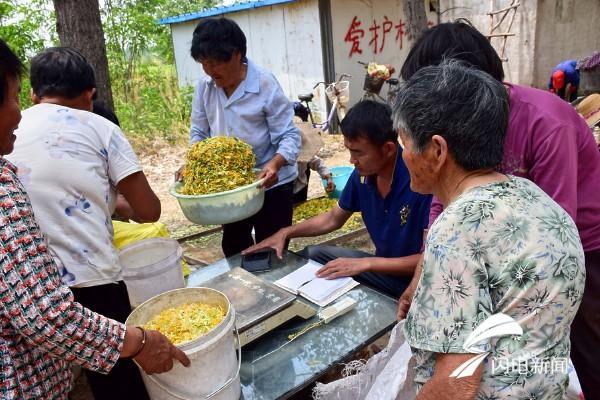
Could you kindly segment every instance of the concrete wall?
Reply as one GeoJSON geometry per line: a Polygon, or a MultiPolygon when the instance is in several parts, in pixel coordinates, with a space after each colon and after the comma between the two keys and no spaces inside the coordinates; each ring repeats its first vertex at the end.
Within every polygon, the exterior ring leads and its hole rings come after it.
{"type": "MultiPolygon", "coordinates": [[[[515,32],[516,36],[508,37],[505,50],[505,56],[508,60],[504,64],[505,80],[530,86],[534,83],[534,57],[536,45],[536,23],[545,23],[537,16],[537,2],[545,0],[521,0],[510,32],[515,32]]],[[[440,0],[441,22],[453,21],[458,18],[467,18],[482,34],[488,34],[490,30],[490,16],[486,14],[491,11],[493,5],[495,10],[500,10],[510,5],[510,0],[440,0]]],[[[492,38],[492,44],[497,52],[501,54],[503,38],[492,38]]],[[[500,29],[501,33],[508,31],[509,14],[500,29]]]]}
{"type": "MultiPolygon", "coordinates": [[[[413,43],[408,41],[404,33],[406,20],[400,0],[331,0],[334,61],[336,77],[343,73],[352,74],[350,90],[351,105],[360,99],[366,70],[357,61],[367,62],[374,61],[394,65],[398,73],[413,43]]],[[[429,12],[428,19],[432,24],[437,22],[437,14],[429,12]]],[[[385,99],[386,90],[385,86],[381,93],[385,99]]]]}
{"type": "Polygon", "coordinates": [[[534,85],[541,87],[546,87],[552,68],[565,59],[579,59],[589,55],[595,51],[600,51],[600,0],[538,0],[538,9],[537,42],[534,60],[534,85]]]}
{"type": "MultiPolygon", "coordinates": [[[[318,7],[317,0],[304,0],[298,2],[255,9],[227,14],[226,17],[236,21],[247,37],[247,55],[252,61],[270,71],[276,76],[288,98],[295,100],[298,94],[310,92],[315,83],[323,80],[323,67],[318,7]]],[[[189,53],[193,31],[199,20],[175,24],[171,26],[178,77],[180,85],[191,85],[204,74],[200,65],[193,60],[189,53]]]]}

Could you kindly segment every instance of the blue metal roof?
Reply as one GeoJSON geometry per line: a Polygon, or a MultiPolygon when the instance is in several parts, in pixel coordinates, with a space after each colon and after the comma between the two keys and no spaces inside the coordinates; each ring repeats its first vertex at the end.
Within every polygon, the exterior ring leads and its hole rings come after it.
{"type": "Polygon", "coordinates": [[[298,0],[260,0],[258,1],[245,1],[227,6],[219,6],[202,10],[194,13],[190,13],[181,15],[163,18],[158,20],[158,24],[170,24],[179,23],[206,17],[221,15],[229,13],[241,11],[280,4],[292,3],[298,0]]]}

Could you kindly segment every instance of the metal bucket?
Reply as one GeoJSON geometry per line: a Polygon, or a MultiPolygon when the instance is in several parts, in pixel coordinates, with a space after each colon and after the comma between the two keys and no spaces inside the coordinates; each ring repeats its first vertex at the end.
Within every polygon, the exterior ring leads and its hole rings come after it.
{"type": "Polygon", "coordinates": [[[239,375],[241,360],[241,354],[238,346],[238,354],[236,359],[236,345],[234,336],[235,322],[235,312],[226,296],[222,293],[216,290],[208,288],[186,288],[169,291],[156,296],[142,304],[131,313],[126,322],[127,326],[136,326],[143,325],[153,317],[165,309],[192,302],[198,302],[221,307],[226,310],[226,314],[222,322],[209,332],[194,340],[180,344],[177,347],[184,351],[191,361],[190,367],[185,367],[175,360],[173,370],[162,374],[148,375],[141,371],[150,398],[154,400],[198,400],[203,399],[228,400],[239,399],[241,391],[240,379],[239,375]]]}

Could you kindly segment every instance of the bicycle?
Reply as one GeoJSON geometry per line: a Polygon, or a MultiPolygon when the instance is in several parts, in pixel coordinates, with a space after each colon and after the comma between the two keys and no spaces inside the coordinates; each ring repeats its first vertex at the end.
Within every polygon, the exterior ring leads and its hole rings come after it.
{"type": "Polygon", "coordinates": [[[351,78],[351,75],[342,73],[337,81],[327,84],[324,82],[319,82],[313,87],[313,91],[321,85],[325,86],[325,93],[332,105],[326,120],[322,123],[316,122],[310,103],[314,97],[314,93],[304,94],[297,95],[300,102],[294,102],[294,113],[304,122],[308,122],[309,118],[312,127],[318,129],[323,132],[329,130],[332,124],[334,116],[337,112],[338,121],[342,121],[345,116],[347,109],[347,104],[349,100],[349,81],[344,79],[351,78]]]}
{"type": "MultiPolygon", "coordinates": [[[[395,78],[391,78],[391,75],[394,71],[394,67],[385,65],[387,71],[383,72],[383,76],[372,75],[368,70],[369,68],[369,64],[359,61],[358,63],[364,66],[367,71],[365,74],[365,79],[363,85],[363,93],[360,100],[370,100],[382,102],[392,106],[399,88],[399,80],[395,78]],[[386,99],[380,96],[380,93],[384,83],[388,85],[386,99]]],[[[374,63],[369,63],[380,67],[382,66],[374,63]]]]}

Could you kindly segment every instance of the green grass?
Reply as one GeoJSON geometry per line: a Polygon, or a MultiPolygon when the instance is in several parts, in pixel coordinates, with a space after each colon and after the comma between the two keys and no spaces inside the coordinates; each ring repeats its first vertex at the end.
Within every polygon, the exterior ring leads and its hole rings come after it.
{"type": "Polygon", "coordinates": [[[183,140],[187,140],[190,124],[191,107],[193,88],[187,87],[179,88],[175,69],[172,65],[156,64],[145,64],[139,66],[131,79],[113,79],[113,94],[116,114],[120,120],[122,129],[129,137],[139,140],[151,140],[160,139],[173,143],[183,140]]]}

